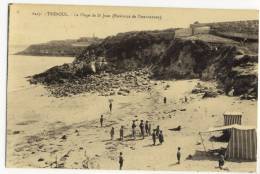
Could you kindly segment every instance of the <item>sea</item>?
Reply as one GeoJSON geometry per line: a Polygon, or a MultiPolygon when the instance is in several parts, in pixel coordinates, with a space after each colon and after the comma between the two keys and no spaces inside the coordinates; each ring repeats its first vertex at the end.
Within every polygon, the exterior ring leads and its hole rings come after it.
{"type": "Polygon", "coordinates": [[[12,48],[10,52],[9,53],[7,60],[8,69],[7,80],[7,88],[8,92],[10,92],[22,90],[27,89],[33,87],[28,81],[28,77],[32,76],[33,75],[41,73],[47,70],[52,67],[66,63],[71,63],[74,59],[74,57],[65,57],[43,56],[35,56],[19,55],[15,55],[15,52],[19,51],[18,50],[18,49],[12,48]]]}

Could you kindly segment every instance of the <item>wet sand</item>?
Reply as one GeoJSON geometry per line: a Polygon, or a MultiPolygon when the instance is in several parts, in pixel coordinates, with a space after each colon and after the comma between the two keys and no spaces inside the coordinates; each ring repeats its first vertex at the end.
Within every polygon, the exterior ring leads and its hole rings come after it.
{"type": "MultiPolygon", "coordinates": [[[[257,119],[257,101],[240,100],[236,97],[230,97],[221,95],[214,98],[202,99],[202,95],[190,93],[199,80],[182,80],[178,81],[157,82],[149,93],[137,93],[131,92],[129,96],[116,96],[106,97],[95,94],[83,94],[71,97],[59,98],[48,96],[48,92],[41,86],[37,86],[19,91],[12,91],[8,93],[7,156],[7,167],[57,167],[56,158],[58,162],[58,167],[65,168],[86,168],[86,158],[89,168],[118,170],[119,166],[118,161],[119,152],[123,152],[124,160],[123,170],[145,170],[220,171],[217,167],[218,163],[216,158],[206,156],[198,133],[206,130],[210,127],[223,125],[223,112],[228,111],[239,111],[243,112],[242,125],[256,125],[257,119]],[[163,131],[165,142],[161,145],[153,146],[151,137],[146,137],[143,141],[139,135],[135,141],[130,137],[132,119],[147,120],[152,123],[152,129],[159,125],[163,131]],[[119,141],[119,129],[121,125],[125,125],[125,141],[119,141]],[[182,156],[180,165],[176,165],[176,157],[177,147],[181,147],[182,156]],[[109,132],[112,126],[115,127],[115,140],[111,141],[109,132]],[[113,108],[112,113],[109,112],[108,99],[113,99],[113,108]],[[102,113],[104,117],[104,127],[100,128],[99,119],[102,113]],[[182,127],[181,131],[170,131],[169,129],[174,128],[180,125],[182,127]],[[163,96],[167,96],[167,104],[163,103],[163,96]],[[184,102],[183,97],[188,96],[188,103],[184,102]],[[191,160],[185,159],[190,155],[194,156],[191,160]],[[167,84],[171,85],[168,89],[164,89],[167,84]],[[74,131],[78,130],[79,134],[74,131]]],[[[256,162],[231,162],[227,161],[225,165],[230,171],[251,172],[256,172],[256,162]]],[[[227,143],[212,143],[208,141],[210,135],[204,134],[206,149],[213,149],[221,147],[226,147],[227,143]]],[[[207,82],[207,85],[213,85],[213,82],[207,82]]]]}

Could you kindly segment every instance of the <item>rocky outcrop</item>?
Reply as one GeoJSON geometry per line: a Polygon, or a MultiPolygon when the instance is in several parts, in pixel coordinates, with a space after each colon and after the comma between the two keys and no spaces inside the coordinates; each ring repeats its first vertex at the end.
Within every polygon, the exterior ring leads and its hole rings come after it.
{"type": "Polygon", "coordinates": [[[120,73],[119,74],[107,73],[94,74],[82,77],[76,76],[70,73],[68,74],[63,70],[55,68],[51,70],[52,76],[48,76],[49,70],[47,74],[42,74],[34,78],[41,82],[46,85],[51,94],[56,97],[62,97],[74,95],[79,94],[85,92],[90,92],[88,93],[96,92],[103,96],[120,95],[127,96],[133,91],[137,92],[146,91],[151,89],[150,76],[149,71],[143,69],[135,71],[120,73]]]}
{"type": "Polygon", "coordinates": [[[258,58],[257,54],[249,51],[246,47],[242,47],[238,45],[228,45],[224,44],[214,45],[199,40],[195,41],[185,40],[179,39],[174,41],[168,49],[159,66],[156,67],[154,76],[161,79],[178,78],[199,78],[205,80],[214,80],[218,81],[220,87],[224,89],[225,93],[227,94],[231,91],[233,91],[233,95],[237,96],[245,94],[249,94],[255,97],[257,96],[257,79],[258,77],[257,72],[258,58]]]}
{"type": "Polygon", "coordinates": [[[117,72],[130,71],[134,70],[155,64],[160,61],[159,59],[164,53],[171,42],[174,38],[175,30],[170,28],[169,30],[157,31],[148,31],[132,32],[120,33],[115,36],[111,36],[106,38],[99,44],[94,44],[86,48],[80,55],[75,58],[74,64],[77,64],[83,62],[87,64],[94,61],[95,63],[101,57],[105,57],[105,62],[110,65],[106,67],[106,71],[113,72],[117,72]]]}
{"type": "MultiPolygon", "coordinates": [[[[231,38],[224,38],[208,33],[189,36],[175,37],[175,32],[181,29],[169,29],[160,31],[147,31],[120,33],[118,35],[105,38],[101,43],[96,43],[89,46],[79,55],[75,59],[73,63],[55,67],[41,74],[36,75],[32,77],[31,82],[35,83],[40,82],[47,85],[64,83],[68,83],[74,79],[80,80],[96,77],[106,79],[100,74],[109,73],[111,77],[116,77],[120,74],[137,72],[143,69],[150,75],[145,78],[162,79],[182,79],[199,78],[203,80],[216,80],[219,84],[219,88],[223,89],[226,94],[238,96],[243,95],[257,97],[257,81],[258,75],[257,71],[258,59],[256,46],[258,42],[252,41],[248,41],[241,43],[231,38]]],[[[93,86],[97,85],[101,82],[93,82],[93,86]]],[[[88,84],[88,80],[83,80],[84,84],[88,84]]],[[[237,28],[239,23],[235,23],[237,28]]],[[[113,80],[108,82],[113,84],[113,80]]]]}

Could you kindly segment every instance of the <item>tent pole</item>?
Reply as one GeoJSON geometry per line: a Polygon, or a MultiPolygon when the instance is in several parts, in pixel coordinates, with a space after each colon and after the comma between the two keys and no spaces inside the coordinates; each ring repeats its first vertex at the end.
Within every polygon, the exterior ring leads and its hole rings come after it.
{"type": "MultiPolygon", "coordinates": [[[[212,147],[213,150],[214,148],[213,141],[211,141],[212,147]]],[[[211,138],[212,136],[212,134],[210,133],[211,138]]]]}
{"type": "Polygon", "coordinates": [[[204,151],[207,152],[205,147],[203,138],[202,137],[201,132],[199,132],[199,133],[203,147],[204,147],[204,151]]]}

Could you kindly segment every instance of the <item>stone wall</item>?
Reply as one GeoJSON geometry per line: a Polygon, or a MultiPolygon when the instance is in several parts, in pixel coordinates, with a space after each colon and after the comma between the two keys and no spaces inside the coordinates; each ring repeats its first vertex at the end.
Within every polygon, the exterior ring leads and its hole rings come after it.
{"type": "Polygon", "coordinates": [[[192,36],[192,29],[190,28],[180,28],[182,29],[177,29],[175,32],[175,37],[179,38],[180,37],[185,37],[192,36]]]}

